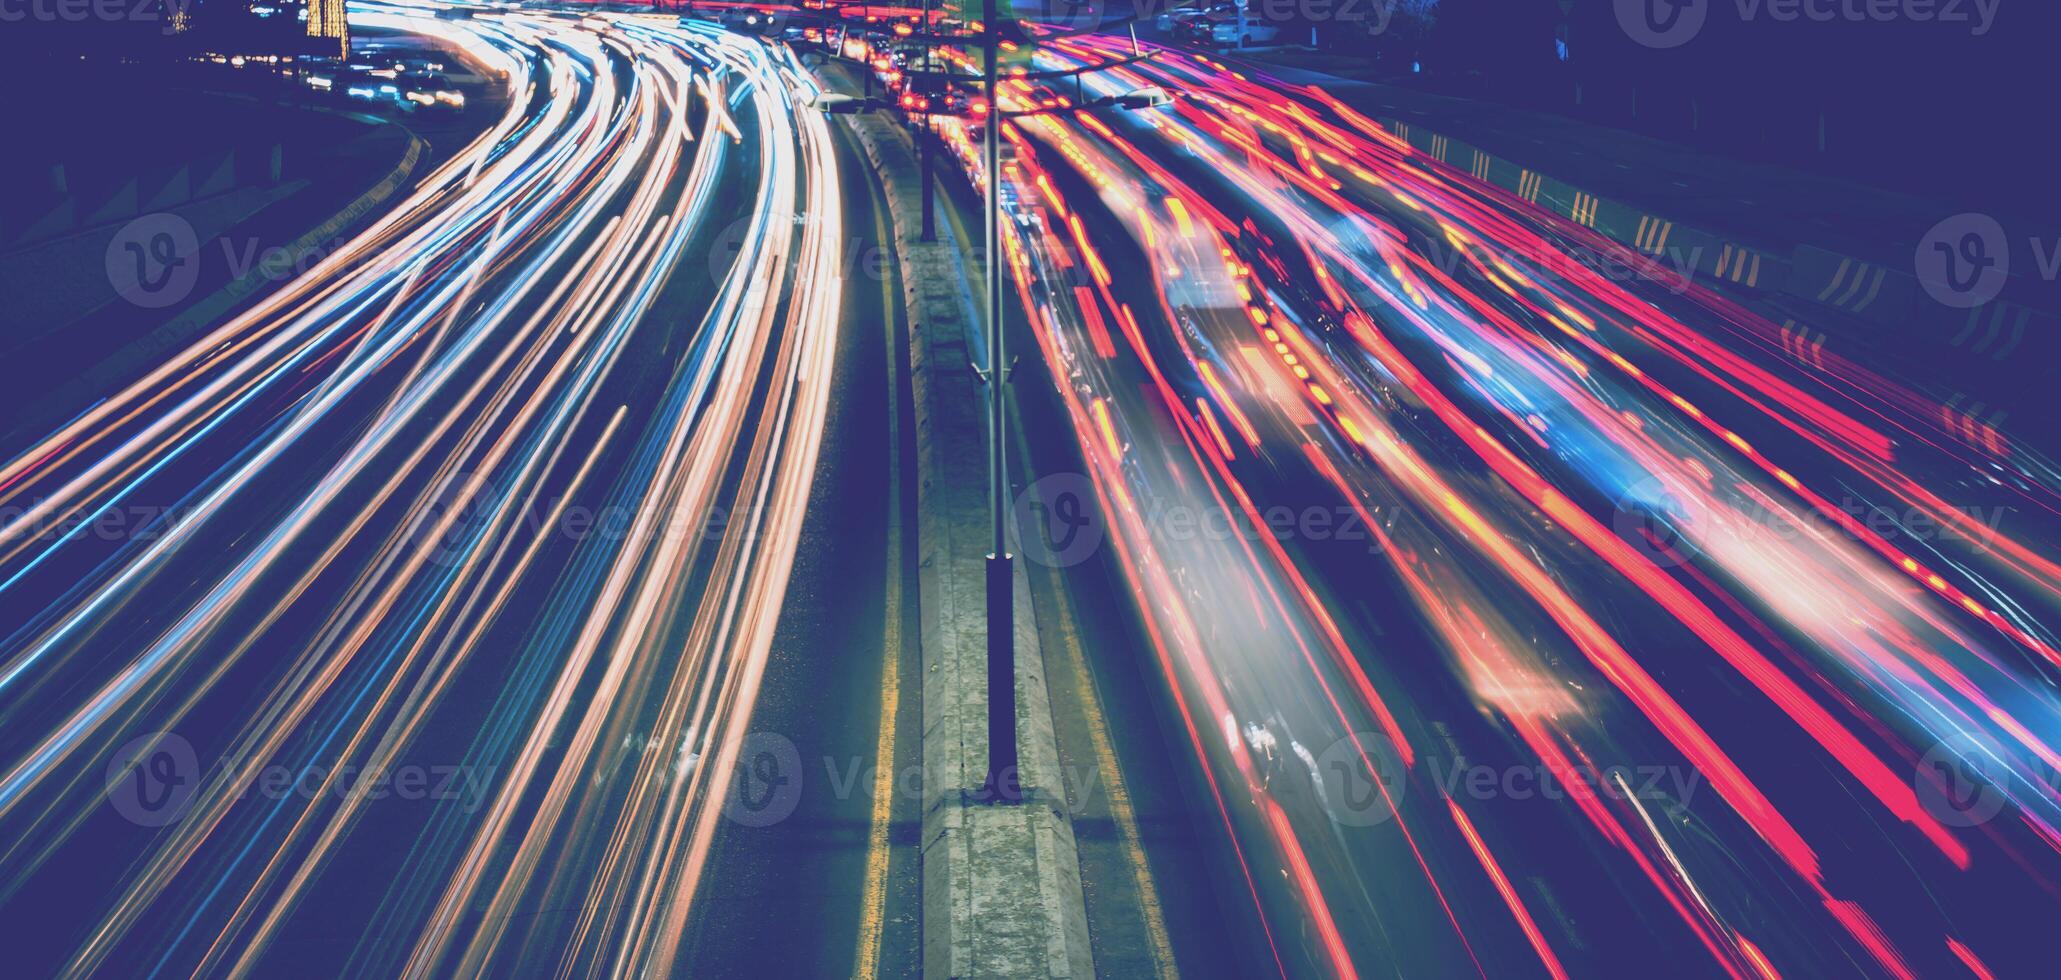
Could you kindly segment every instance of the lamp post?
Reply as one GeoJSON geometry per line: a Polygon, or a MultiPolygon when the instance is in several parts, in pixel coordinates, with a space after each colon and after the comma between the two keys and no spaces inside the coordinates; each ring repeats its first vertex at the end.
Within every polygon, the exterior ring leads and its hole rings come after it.
{"type": "MultiPolygon", "coordinates": [[[[985,557],[986,654],[988,761],[979,798],[990,804],[1014,804],[1023,801],[1017,744],[1013,590],[1013,555],[1008,551],[1007,530],[1010,500],[1008,487],[1006,405],[1004,396],[1010,373],[1002,299],[1001,218],[999,195],[1001,125],[1007,117],[1079,112],[1098,108],[1147,109],[1168,105],[1172,97],[1155,86],[1063,107],[1043,107],[1003,113],[999,98],[1000,30],[996,0],[983,0],[983,21],[979,36],[984,57],[983,168],[985,173],[984,268],[984,305],[986,317],[986,366],[978,370],[987,392],[991,546],[985,557]]],[[[867,98],[818,92],[811,97],[811,104],[821,111],[843,114],[892,107],[892,103],[871,98],[871,67],[867,67],[867,98]]],[[[928,148],[919,132],[918,141],[924,169],[924,238],[929,241],[933,232],[928,148]]],[[[1079,71],[1062,71],[1030,77],[1079,76],[1079,71]]],[[[924,76],[932,74],[929,51],[926,47],[924,76]]],[[[1147,56],[1137,52],[1134,36],[1134,61],[1147,56]]]]}
{"type": "MultiPolygon", "coordinates": [[[[920,240],[926,242],[936,242],[933,161],[932,144],[935,138],[927,122],[917,130],[917,148],[920,162],[921,198],[922,210],[920,240]]],[[[930,0],[924,0],[922,11],[922,30],[928,34],[932,24],[930,0]]],[[[924,69],[927,74],[935,70],[932,58],[933,47],[924,45],[924,69]]]]}
{"type": "Polygon", "coordinates": [[[985,215],[985,288],[987,331],[987,367],[984,373],[988,397],[991,548],[986,558],[988,733],[988,770],[982,793],[988,802],[1006,804],[1021,801],[1015,714],[1016,703],[1012,557],[1008,550],[1006,529],[1009,501],[1007,485],[1005,388],[1009,370],[1001,299],[1000,224],[1000,128],[1003,118],[998,97],[999,26],[996,0],[983,0],[984,86],[987,114],[984,126],[985,215]]]}

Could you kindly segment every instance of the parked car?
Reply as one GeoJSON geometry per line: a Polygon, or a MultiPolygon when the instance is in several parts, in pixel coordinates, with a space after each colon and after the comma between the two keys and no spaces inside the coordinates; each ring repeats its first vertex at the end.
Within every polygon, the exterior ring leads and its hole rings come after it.
{"type": "Polygon", "coordinates": [[[1229,17],[1220,16],[1213,11],[1199,18],[1178,22],[1175,28],[1176,39],[1182,42],[1206,47],[1239,48],[1275,42],[1281,32],[1278,26],[1240,15],[1234,10],[1229,17]]]}
{"type": "Polygon", "coordinates": [[[1159,31],[1172,32],[1178,22],[1198,16],[1202,13],[1203,9],[1201,5],[1178,5],[1159,12],[1155,18],[1155,26],[1159,31]]]}
{"type": "Polygon", "coordinates": [[[1212,22],[1211,39],[1216,46],[1241,48],[1272,43],[1279,39],[1280,30],[1278,26],[1245,18],[1212,22]]]}
{"type": "Polygon", "coordinates": [[[1197,0],[1197,2],[1178,4],[1160,13],[1155,19],[1157,27],[1163,31],[1175,32],[1181,25],[1205,19],[1222,19],[1236,16],[1238,11],[1236,3],[1231,0],[1197,0]]]}

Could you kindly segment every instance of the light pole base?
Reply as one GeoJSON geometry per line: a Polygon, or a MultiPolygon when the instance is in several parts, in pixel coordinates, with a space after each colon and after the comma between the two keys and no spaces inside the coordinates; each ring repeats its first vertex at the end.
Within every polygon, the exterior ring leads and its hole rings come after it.
{"type": "Polygon", "coordinates": [[[1012,804],[1022,802],[1017,741],[1012,555],[990,553],[986,558],[988,737],[988,770],[982,789],[983,803],[1012,804]]]}
{"type": "Polygon", "coordinates": [[[935,222],[935,182],[932,170],[932,141],[934,137],[927,125],[914,130],[920,161],[920,179],[922,184],[921,205],[922,211],[920,240],[929,243],[937,241],[935,222]]]}

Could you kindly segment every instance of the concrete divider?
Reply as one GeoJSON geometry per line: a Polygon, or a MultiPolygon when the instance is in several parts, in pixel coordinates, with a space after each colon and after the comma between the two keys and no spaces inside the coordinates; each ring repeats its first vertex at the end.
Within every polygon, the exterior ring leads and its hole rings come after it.
{"type": "MultiPolygon", "coordinates": [[[[1871,261],[1812,244],[1744,243],[1734,236],[1685,224],[1642,208],[1598,196],[1559,179],[1393,116],[1374,114],[1373,119],[1433,159],[1586,227],[1690,276],[1695,281],[1743,293],[1765,316],[1781,325],[1785,347],[1820,366],[1828,338],[1840,352],[1871,351],[1907,363],[1924,363],[1947,368],[1932,380],[1946,403],[1940,408],[1949,427],[2000,456],[2011,452],[1998,399],[2020,407],[2018,435],[2046,437],[2037,420],[2055,417],[2036,373],[1996,374],[1997,364],[2061,356],[2061,313],[1995,297],[2005,286],[1991,291],[1989,300],[1972,305],[1938,302],[1919,275],[1919,242],[1902,262],[1871,261]]],[[[2052,283],[2014,272],[2009,288],[2013,296],[2052,290],[2052,283]]],[[[1945,218],[1941,229],[1972,216],[1945,218]]],[[[1991,240],[1989,248],[2006,249],[2005,241],[1991,240]]]]}
{"type": "Polygon", "coordinates": [[[982,387],[970,369],[970,289],[952,245],[920,242],[921,193],[912,146],[901,127],[874,116],[844,117],[885,186],[910,325],[910,361],[918,461],[919,626],[924,675],[922,721],[925,781],[922,838],[923,973],[933,977],[1092,977],[1093,969],[1077,845],[1060,770],[1044,666],[1023,563],[1015,563],[1018,741],[1025,801],[1017,806],[984,805],[975,798],[986,769],[984,563],[988,532],[982,387]]]}
{"type": "Polygon", "coordinates": [[[1407,121],[1376,115],[1375,120],[1430,157],[1646,254],[1681,257],[1686,270],[1705,282],[1778,294],[1826,308],[1828,314],[1884,330],[1883,340],[1895,344],[1917,343],[1951,349],[1973,358],[2002,361],[2020,353],[2029,336],[2048,350],[2061,350],[2061,315],[1997,299],[1964,310],[1931,301],[1916,273],[1915,261],[1893,264],[1873,262],[1806,243],[1780,247],[1738,241],[1732,236],[1688,225],[1644,209],[1589,193],[1567,182],[1407,121]]]}

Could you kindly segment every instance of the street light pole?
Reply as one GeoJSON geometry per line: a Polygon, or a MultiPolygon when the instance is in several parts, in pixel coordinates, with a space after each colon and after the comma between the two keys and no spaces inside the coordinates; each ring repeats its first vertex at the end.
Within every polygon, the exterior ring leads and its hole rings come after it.
{"type": "MultiPolygon", "coordinates": [[[[936,242],[933,161],[932,143],[936,140],[927,116],[922,126],[916,128],[916,141],[920,164],[920,178],[922,186],[921,201],[922,214],[920,240],[926,242],[936,242]]],[[[932,58],[933,46],[926,43],[923,49],[925,74],[936,70],[932,58]]],[[[932,22],[930,0],[923,0],[923,32],[929,34],[932,22]]]]}
{"type": "Polygon", "coordinates": [[[1005,537],[1009,504],[1005,447],[1006,425],[1004,394],[1009,372],[1002,316],[999,201],[1001,108],[998,97],[999,26],[997,0],[983,0],[986,113],[984,129],[986,186],[985,283],[988,364],[985,377],[988,397],[992,546],[986,560],[988,736],[988,771],[983,789],[988,803],[1019,803],[1022,797],[1018,770],[1012,560],[1005,537]]]}
{"type": "MultiPolygon", "coordinates": [[[[1120,95],[1081,101],[1063,108],[1034,107],[1005,115],[999,103],[999,58],[1002,47],[996,0],[983,0],[984,14],[980,36],[984,58],[983,151],[985,176],[984,269],[987,364],[976,371],[986,384],[992,545],[984,560],[987,640],[988,762],[979,798],[986,803],[1012,804],[1023,802],[1016,727],[1016,685],[1013,595],[1013,557],[1008,550],[1007,529],[1011,508],[1006,459],[1006,393],[1010,372],[1002,299],[1003,264],[999,191],[1001,179],[1000,128],[1007,115],[1068,114],[1105,107],[1129,110],[1158,108],[1171,103],[1171,95],[1152,85],[1120,95]]],[[[827,113],[846,114],[892,107],[892,103],[870,98],[871,66],[865,72],[869,94],[862,98],[818,91],[809,97],[809,104],[827,113]]],[[[932,217],[929,154],[924,152],[924,238],[930,238],[932,217]]],[[[928,33],[929,7],[926,0],[924,45],[933,45],[939,38],[928,33]]],[[[1079,74],[1072,70],[1019,77],[1051,78],[1079,74]]],[[[932,78],[930,50],[926,47],[923,78],[932,78]]],[[[1133,57],[1119,64],[1144,59],[1133,33],[1133,57]]],[[[923,104],[914,114],[930,116],[929,106],[923,104]]]]}

